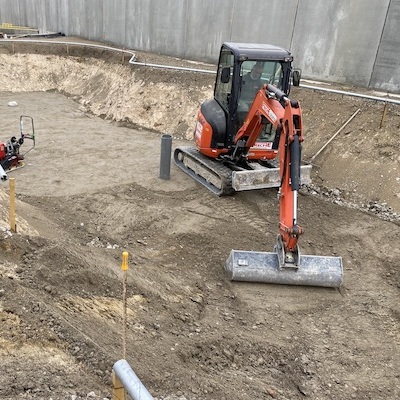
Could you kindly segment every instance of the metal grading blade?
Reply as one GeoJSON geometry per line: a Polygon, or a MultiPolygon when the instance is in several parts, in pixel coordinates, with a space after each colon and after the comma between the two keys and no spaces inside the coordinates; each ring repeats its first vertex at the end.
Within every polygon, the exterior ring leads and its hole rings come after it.
{"type": "MultiPolygon", "coordinates": [[[[281,183],[280,173],[279,168],[263,168],[259,167],[259,169],[252,170],[232,171],[232,187],[237,191],[253,190],[258,189],[275,188],[280,187],[281,183]]],[[[300,169],[300,180],[302,185],[306,185],[311,183],[311,175],[312,165],[302,165],[300,169]]]]}
{"type": "Polygon", "coordinates": [[[279,267],[279,262],[277,253],[273,252],[265,252],[245,251],[231,250],[230,254],[224,266],[230,280],[237,281],[258,282],[278,284],[331,287],[336,288],[340,287],[343,281],[343,266],[341,257],[301,255],[299,264],[297,268],[279,267]]]}

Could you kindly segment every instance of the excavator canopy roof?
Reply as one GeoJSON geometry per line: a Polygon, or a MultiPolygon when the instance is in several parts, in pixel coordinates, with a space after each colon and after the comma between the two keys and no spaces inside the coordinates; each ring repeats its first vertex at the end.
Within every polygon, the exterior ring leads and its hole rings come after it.
{"type": "Polygon", "coordinates": [[[263,60],[280,60],[284,61],[289,62],[293,61],[293,57],[289,51],[280,47],[273,45],[268,44],[246,43],[240,43],[226,42],[222,45],[232,50],[236,58],[250,59],[263,60]]]}

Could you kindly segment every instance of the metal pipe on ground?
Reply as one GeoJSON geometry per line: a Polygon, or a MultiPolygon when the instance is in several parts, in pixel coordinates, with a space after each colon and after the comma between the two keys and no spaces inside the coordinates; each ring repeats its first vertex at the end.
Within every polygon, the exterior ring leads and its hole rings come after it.
{"type": "Polygon", "coordinates": [[[12,44],[17,43],[42,44],[50,44],[52,45],[57,44],[74,45],[78,46],[83,47],[97,48],[103,50],[108,50],[116,52],[120,52],[128,54],[131,57],[130,60],[134,60],[136,56],[135,52],[130,50],[117,48],[105,45],[101,45],[87,42],[63,41],[57,40],[47,40],[39,39],[41,40],[29,39],[2,39],[0,43],[7,42],[11,42],[12,44]]]}
{"type": "MultiPolygon", "coordinates": [[[[183,70],[185,71],[212,74],[216,74],[216,70],[199,69],[175,66],[160,64],[155,64],[136,61],[136,54],[132,51],[125,49],[121,49],[108,46],[82,42],[50,40],[18,39],[3,39],[2,42],[9,42],[16,43],[14,42],[37,43],[59,44],[76,45],[104,49],[126,53],[131,56],[129,63],[130,64],[165,69],[183,70]]],[[[366,99],[400,105],[400,100],[395,100],[388,97],[385,98],[377,96],[366,95],[354,92],[349,92],[338,90],[303,84],[300,84],[300,87],[318,91],[322,91],[366,99]]]]}
{"type": "Polygon", "coordinates": [[[134,61],[136,60],[132,59],[128,62],[131,64],[142,66],[157,68],[178,70],[192,72],[198,72],[203,73],[216,74],[216,72],[211,70],[197,69],[185,67],[174,66],[158,64],[142,62],[134,61]]]}
{"type": "Polygon", "coordinates": [[[359,109],[355,112],[354,112],[352,116],[342,125],[340,129],[336,131],[334,135],[324,144],[310,160],[309,163],[312,164],[314,160],[328,145],[345,127],[349,124],[360,111],[360,109],[359,109]]]}
{"type": "Polygon", "coordinates": [[[167,134],[163,134],[161,140],[161,144],[160,167],[160,176],[159,174],[160,179],[166,180],[170,179],[171,152],[172,146],[172,136],[167,134]]]}
{"type": "MultiPolygon", "coordinates": [[[[300,84],[300,87],[304,88],[318,91],[322,91],[332,93],[354,97],[377,101],[381,101],[393,104],[400,105],[400,100],[390,99],[392,98],[386,97],[387,98],[377,96],[365,95],[360,93],[352,92],[348,92],[340,90],[326,88],[304,84],[300,84]]],[[[196,72],[212,74],[216,74],[216,71],[211,70],[197,69],[185,67],[174,66],[162,64],[155,64],[143,62],[138,62],[133,56],[129,61],[130,64],[151,67],[155,68],[168,69],[179,70],[191,72],[196,72]]]]}
{"type": "Polygon", "coordinates": [[[123,385],[125,389],[129,395],[134,400],[154,400],[153,396],[149,393],[147,389],[140,380],[134,372],[127,361],[123,359],[121,359],[114,364],[113,369],[114,373],[123,385]]]}
{"type": "Polygon", "coordinates": [[[400,100],[395,100],[393,99],[376,96],[367,95],[354,92],[348,92],[339,90],[320,87],[310,85],[300,84],[300,87],[314,90],[343,95],[365,99],[384,102],[400,105],[400,100]]]}

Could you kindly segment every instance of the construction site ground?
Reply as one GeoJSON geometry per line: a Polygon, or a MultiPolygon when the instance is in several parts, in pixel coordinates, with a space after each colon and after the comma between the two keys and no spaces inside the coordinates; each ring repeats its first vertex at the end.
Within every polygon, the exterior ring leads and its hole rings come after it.
{"type": "MultiPolygon", "coordinates": [[[[36,147],[26,155],[26,166],[10,174],[16,185],[17,233],[9,230],[9,182],[1,182],[0,283],[0,399],[110,399],[112,395],[111,372],[114,363],[123,357],[123,274],[121,270],[121,252],[129,251],[126,359],[155,398],[173,400],[226,399],[355,399],[394,400],[400,398],[399,316],[400,214],[400,106],[323,92],[294,87],[290,96],[300,101],[303,110],[304,132],[303,160],[310,160],[356,111],[360,112],[314,160],[313,185],[302,189],[299,199],[299,222],[306,230],[299,243],[304,254],[343,257],[344,283],[341,289],[230,282],[222,269],[231,249],[272,251],[278,230],[277,189],[239,193],[219,199],[171,164],[170,180],[159,180],[161,134],[172,134],[174,146],[191,144],[196,112],[201,102],[212,96],[214,75],[138,66],[99,54],[13,54],[3,49],[0,53],[1,76],[0,109],[0,137],[2,142],[19,133],[19,115],[33,116],[36,134],[36,147]]],[[[138,53],[138,61],[211,68],[158,55],[138,53]]],[[[353,87],[335,86],[343,90],[363,91],[353,87]]],[[[30,141],[26,141],[21,151],[29,149],[30,141]]]]}

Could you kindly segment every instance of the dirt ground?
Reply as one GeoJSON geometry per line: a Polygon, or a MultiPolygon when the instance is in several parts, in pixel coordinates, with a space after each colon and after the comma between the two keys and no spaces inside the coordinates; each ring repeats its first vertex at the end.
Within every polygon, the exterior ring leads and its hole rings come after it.
{"type": "MultiPolygon", "coordinates": [[[[222,268],[231,249],[271,251],[277,234],[278,214],[276,190],[245,192],[220,199],[198,185],[172,164],[170,180],[159,180],[160,139],[163,132],[173,135],[173,146],[190,143],[197,110],[202,101],[212,96],[213,75],[140,67],[88,55],[66,57],[48,54],[9,54],[4,48],[0,53],[1,76],[0,109],[1,120],[0,135],[3,142],[19,132],[19,115],[31,115],[35,121],[36,147],[26,155],[26,167],[8,174],[15,179],[17,198],[17,233],[9,231],[8,182],[1,183],[0,232],[0,399],[63,399],[112,398],[111,371],[114,363],[122,357],[123,319],[121,253],[129,251],[127,334],[127,360],[155,398],[172,400],[223,399],[396,399],[400,397],[399,373],[400,315],[399,309],[400,223],[400,106],[388,105],[384,114],[384,103],[296,88],[290,96],[301,102],[305,127],[304,159],[309,161],[358,108],[358,114],[314,161],[312,186],[302,189],[299,201],[299,223],[306,229],[300,243],[304,254],[342,256],[345,282],[340,290],[323,288],[229,282],[222,268]]],[[[168,64],[194,65],[184,61],[138,52],[138,60],[168,64]]]]}

